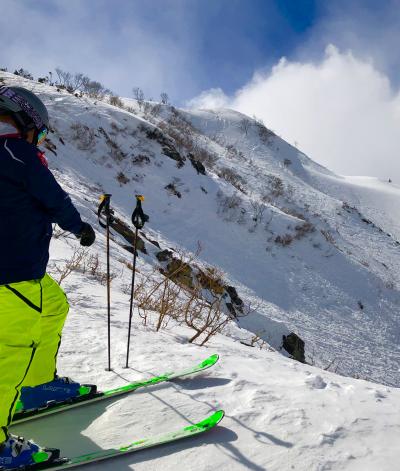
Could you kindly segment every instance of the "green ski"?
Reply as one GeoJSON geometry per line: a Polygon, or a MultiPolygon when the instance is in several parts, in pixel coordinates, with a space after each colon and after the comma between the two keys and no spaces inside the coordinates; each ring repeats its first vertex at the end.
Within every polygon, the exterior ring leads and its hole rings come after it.
{"type": "Polygon", "coordinates": [[[113,389],[89,395],[83,395],[67,402],[61,402],[48,403],[47,406],[42,408],[16,412],[14,415],[12,425],[47,416],[82,406],[91,404],[95,402],[128,394],[140,389],[144,389],[157,384],[170,381],[179,378],[199,373],[204,371],[216,364],[219,358],[218,354],[212,355],[196,366],[175,372],[170,372],[141,381],[135,382],[113,389]]]}
{"type": "MultiPolygon", "coordinates": [[[[144,449],[151,448],[161,445],[182,440],[183,439],[204,433],[217,426],[224,416],[224,411],[220,410],[215,412],[200,422],[182,428],[178,430],[157,436],[139,440],[125,446],[114,449],[109,449],[100,451],[71,458],[60,458],[52,462],[37,462],[36,464],[19,468],[14,468],[14,471],[28,471],[49,469],[54,470],[60,470],[72,468],[95,463],[105,460],[110,459],[137,452],[144,449]]],[[[45,456],[41,456],[38,460],[45,459],[45,456]]]]}

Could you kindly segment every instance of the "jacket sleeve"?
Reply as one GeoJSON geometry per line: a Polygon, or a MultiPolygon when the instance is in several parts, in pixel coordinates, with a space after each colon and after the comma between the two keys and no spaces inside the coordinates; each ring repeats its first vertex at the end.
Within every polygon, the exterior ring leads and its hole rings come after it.
{"type": "Polygon", "coordinates": [[[79,234],[82,229],[83,225],[80,215],[66,192],[60,186],[51,172],[39,159],[35,154],[34,149],[25,160],[25,185],[26,189],[44,208],[51,218],[52,222],[57,223],[61,228],[74,234],[79,234]]]}

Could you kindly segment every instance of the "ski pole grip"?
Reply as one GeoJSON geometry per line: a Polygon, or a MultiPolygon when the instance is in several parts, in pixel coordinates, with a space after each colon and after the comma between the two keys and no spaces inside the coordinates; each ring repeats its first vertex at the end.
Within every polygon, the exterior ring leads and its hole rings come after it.
{"type": "Polygon", "coordinates": [[[136,195],[136,206],[134,212],[133,210],[132,218],[132,222],[136,229],[142,229],[145,224],[149,219],[149,216],[144,213],[142,207],[142,201],[144,201],[144,196],[142,195],[136,195]]]}
{"type": "Polygon", "coordinates": [[[99,224],[104,228],[106,228],[112,221],[113,210],[110,207],[110,200],[112,195],[110,194],[103,194],[100,198],[100,203],[98,209],[97,215],[98,215],[99,224]],[[105,224],[101,221],[101,217],[103,213],[106,218],[106,224],[105,224]]]}

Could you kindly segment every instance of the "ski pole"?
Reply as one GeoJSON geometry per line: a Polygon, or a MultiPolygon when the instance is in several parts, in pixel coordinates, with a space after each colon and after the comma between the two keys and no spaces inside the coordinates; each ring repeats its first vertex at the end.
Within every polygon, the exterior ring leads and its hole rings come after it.
{"type": "Polygon", "coordinates": [[[100,204],[98,208],[98,215],[99,223],[102,227],[106,229],[107,251],[107,299],[108,321],[108,367],[107,371],[111,371],[111,311],[110,304],[111,306],[110,297],[110,225],[113,220],[113,216],[114,212],[110,207],[111,194],[105,194],[100,197],[100,204]],[[103,215],[105,216],[106,224],[101,221],[101,217],[103,215]]]}
{"type": "Polygon", "coordinates": [[[127,346],[126,364],[125,368],[129,368],[130,339],[131,335],[132,318],[133,308],[133,301],[135,281],[136,262],[137,256],[137,252],[138,230],[143,228],[144,224],[149,220],[149,216],[144,213],[141,204],[144,200],[144,195],[136,195],[136,206],[133,212],[132,217],[132,222],[135,227],[135,237],[133,249],[133,263],[132,274],[131,291],[130,300],[129,323],[127,346]]]}

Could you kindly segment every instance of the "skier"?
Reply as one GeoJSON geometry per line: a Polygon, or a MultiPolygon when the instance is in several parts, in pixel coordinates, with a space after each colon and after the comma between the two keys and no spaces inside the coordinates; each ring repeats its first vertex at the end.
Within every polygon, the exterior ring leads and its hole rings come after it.
{"type": "Polygon", "coordinates": [[[65,294],[59,286],[46,272],[49,255],[49,246],[52,233],[52,223],[57,223],[62,229],[75,234],[83,246],[90,246],[95,240],[94,230],[88,223],[84,222],[68,196],[59,185],[48,168],[44,155],[37,147],[44,141],[49,130],[48,112],[42,101],[33,93],[21,87],[2,87],[0,89],[0,468],[9,469],[55,459],[59,456],[59,450],[42,448],[33,442],[9,433],[8,427],[16,410],[31,409],[46,406],[48,401],[62,401],[95,392],[95,386],[83,385],[57,375],[56,362],[63,326],[69,307],[65,294]]]}

